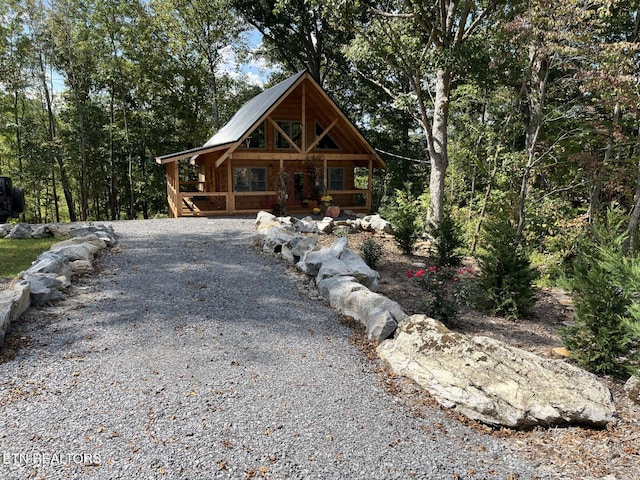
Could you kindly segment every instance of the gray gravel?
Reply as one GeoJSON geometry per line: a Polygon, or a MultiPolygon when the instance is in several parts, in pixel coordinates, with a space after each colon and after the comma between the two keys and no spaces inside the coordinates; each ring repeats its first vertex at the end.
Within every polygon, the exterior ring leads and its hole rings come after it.
{"type": "Polygon", "coordinates": [[[352,331],[340,322],[334,310],[302,293],[280,259],[260,253],[251,246],[254,219],[184,219],[112,222],[121,243],[103,257],[101,273],[75,284],[66,299],[56,305],[30,309],[8,335],[23,346],[0,366],[0,478],[193,479],[230,478],[406,479],[487,478],[545,478],[535,466],[522,460],[505,442],[476,433],[433,409],[421,416],[382,386],[374,364],[348,341],[352,331]]]}

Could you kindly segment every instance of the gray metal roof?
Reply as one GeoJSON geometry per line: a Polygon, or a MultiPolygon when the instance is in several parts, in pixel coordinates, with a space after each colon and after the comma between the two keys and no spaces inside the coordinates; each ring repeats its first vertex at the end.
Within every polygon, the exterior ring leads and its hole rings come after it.
{"type": "Polygon", "coordinates": [[[249,132],[267,111],[285,95],[292,86],[304,75],[305,71],[302,71],[270,88],[253,98],[243,105],[227,124],[226,124],[205,143],[203,147],[212,147],[225,144],[234,143],[240,140],[245,134],[249,132]]]}

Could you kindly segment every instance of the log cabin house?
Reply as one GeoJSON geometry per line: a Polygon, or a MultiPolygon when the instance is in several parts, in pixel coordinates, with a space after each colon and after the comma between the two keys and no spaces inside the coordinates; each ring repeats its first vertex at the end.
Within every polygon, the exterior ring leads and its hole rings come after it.
{"type": "Polygon", "coordinates": [[[282,201],[290,214],[310,213],[324,195],[331,195],[333,204],[345,209],[366,213],[371,209],[372,174],[374,169],[386,167],[372,146],[307,71],[303,71],[266,90],[243,105],[233,118],[201,147],[158,157],[155,161],[166,166],[167,191],[170,217],[256,214],[259,210],[277,210],[282,201]]]}

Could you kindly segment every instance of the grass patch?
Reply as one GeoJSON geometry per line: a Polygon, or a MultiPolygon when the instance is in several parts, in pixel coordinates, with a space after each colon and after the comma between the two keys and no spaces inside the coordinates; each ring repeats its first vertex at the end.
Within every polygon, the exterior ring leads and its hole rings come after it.
{"type": "Polygon", "coordinates": [[[39,254],[49,249],[49,247],[60,240],[49,236],[48,238],[38,239],[0,239],[0,278],[12,278],[22,271],[28,269],[39,254]]]}

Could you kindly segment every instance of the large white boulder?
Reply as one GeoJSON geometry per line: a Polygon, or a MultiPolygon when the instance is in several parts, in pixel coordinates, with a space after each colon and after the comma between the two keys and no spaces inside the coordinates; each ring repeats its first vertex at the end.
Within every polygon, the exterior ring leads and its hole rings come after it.
{"type": "Polygon", "coordinates": [[[493,425],[502,425],[514,428],[530,427],[535,425],[584,424],[602,426],[613,420],[616,412],[610,391],[594,375],[560,360],[546,359],[486,337],[472,337],[450,331],[442,323],[423,315],[412,315],[401,322],[394,338],[383,342],[378,347],[378,354],[395,373],[411,378],[425,389],[438,401],[446,407],[453,407],[468,417],[493,425]]]}
{"type": "Polygon", "coordinates": [[[339,258],[347,248],[348,239],[345,237],[338,237],[329,248],[324,248],[320,250],[308,252],[301,258],[297,265],[298,268],[309,275],[316,276],[323,264],[331,259],[339,258]]]}
{"type": "Polygon", "coordinates": [[[307,236],[297,234],[290,240],[282,245],[281,254],[285,259],[291,263],[297,263],[305,254],[314,250],[318,242],[318,234],[307,236]]]}
{"type": "Polygon", "coordinates": [[[406,316],[400,305],[384,296],[371,291],[353,277],[347,276],[330,276],[317,281],[318,290],[321,296],[327,300],[332,306],[344,314],[352,317],[359,321],[365,326],[368,338],[380,341],[389,337],[396,329],[399,322],[403,320],[406,316]]]}

